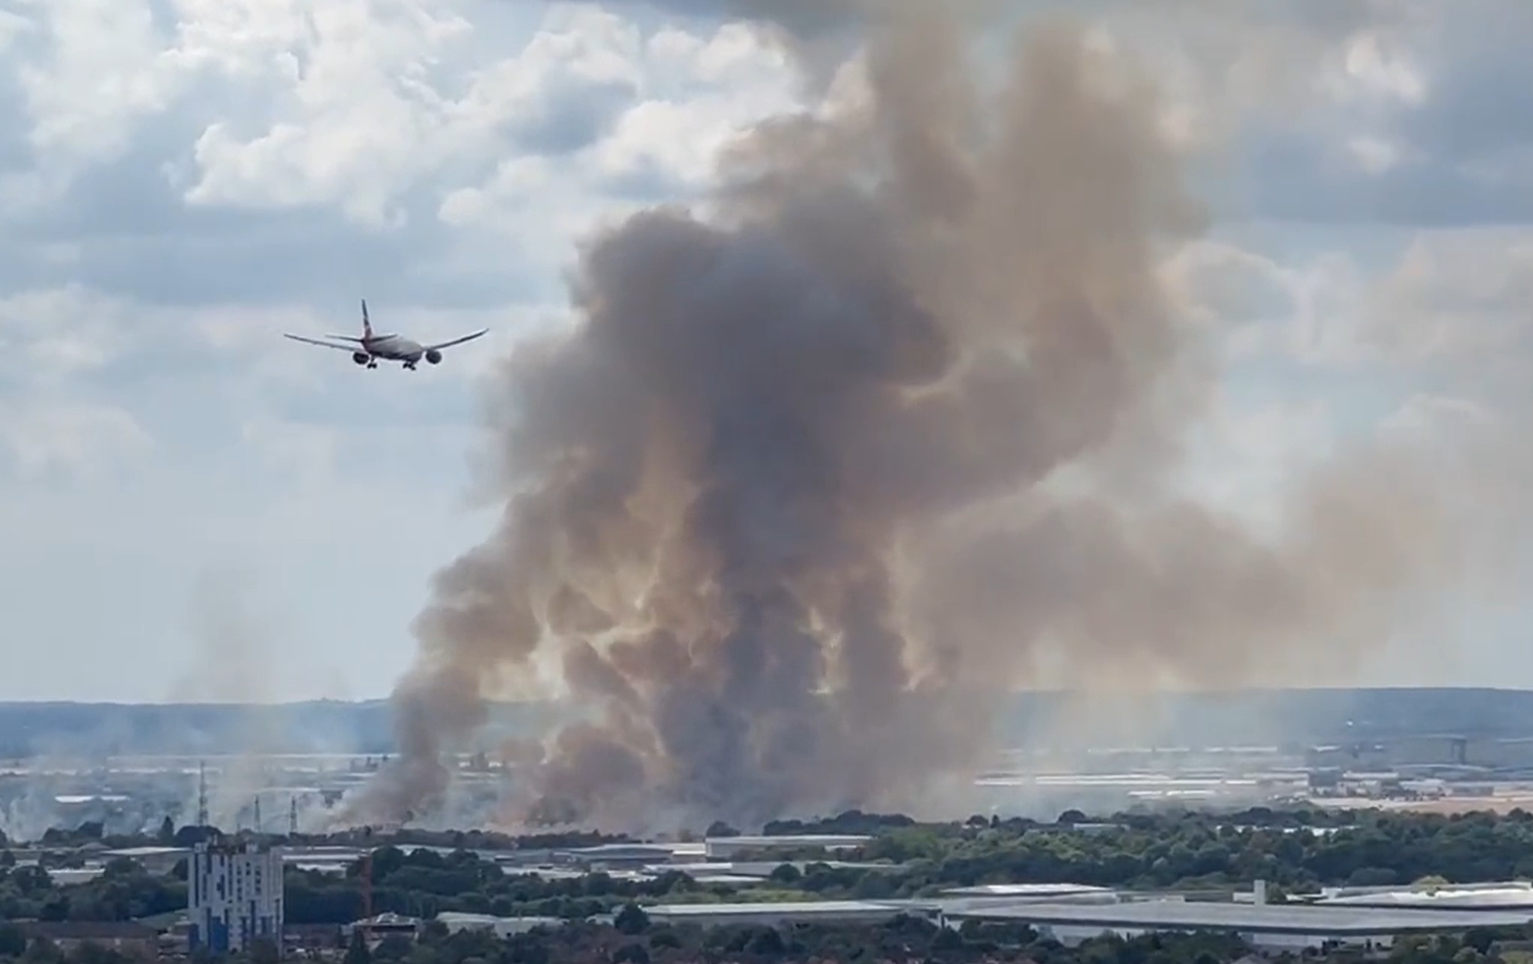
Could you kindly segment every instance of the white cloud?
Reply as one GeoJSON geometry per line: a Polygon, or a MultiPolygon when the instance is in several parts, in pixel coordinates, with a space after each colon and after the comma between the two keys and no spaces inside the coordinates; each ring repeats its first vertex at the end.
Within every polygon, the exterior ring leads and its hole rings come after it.
{"type": "Polygon", "coordinates": [[[34,147],[51,160],[64,163],[108,160],[125,147],[138,118],[163,109],[186,77],[177,70],[174,56],[164,48],[148,5],[140,3],[114,3],[109,0],[60,0],[38,5],[42,19],[41,32],[48,40],[46,55],[19,66],[18,74],[33,122],[28,138],[34,147]]]}
{"type": "Polygon", "coordinates": [[[152,440],[131,414],[120,409],[74,403],[42,401],[24,408],[0,408],[0,437],[9,447],[20,475],[27,477],[58,471],[71,475],[89,473],[97,476],[114,468],[117,461],[142,455],[152,446],[152,440]]]}

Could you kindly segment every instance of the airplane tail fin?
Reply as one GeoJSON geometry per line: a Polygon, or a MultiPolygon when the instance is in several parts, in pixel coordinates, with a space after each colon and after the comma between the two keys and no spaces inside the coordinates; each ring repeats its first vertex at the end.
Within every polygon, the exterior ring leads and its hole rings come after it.
{"type": "Polygon", "coordinates": [[[362,298],[361,305],[363,328],[363,337],[369,339],[373,337],[373,330],[370,323],[366,301],[362,298]]]}

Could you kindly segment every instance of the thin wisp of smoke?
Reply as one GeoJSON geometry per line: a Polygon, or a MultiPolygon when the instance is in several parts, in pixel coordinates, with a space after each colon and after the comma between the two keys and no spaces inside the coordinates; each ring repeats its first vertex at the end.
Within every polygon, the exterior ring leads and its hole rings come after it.
{"type": "Polygon", "coordinates": [[[420,659],[396,691],[401,759],[348,808],[350,819],[404,821],[440,806],[451,775],[443,760],[485,720],[485,700],[552,659],[589,720],[567,726],[517,767],[506,820],[638,830],[725,820],[740,825],[851,806],[915,808],[984,756],[997,696],[1061,665],[1064,680],[1232,685],[1284,670],[1324,647],[1333,661],[1387,637],[1403,595],[1469,577],[1461,531],[1419,447],[1362,447],[1295,490],[1287,531],[1275,542],[1177,494],[1183,434],[1208,403],[1218,374],[1209,330],[1184,322],[1159,268],[1205,225],[1161,130],[1155,88],[1132,61],[1062,22],[1029,26],[997,86],[969,62],[966,28],[930,5],[896,10],[868,31],[862,97],[758,126],[726,155],[707,216],[675,206],[644,211],[593,238],[580,254],[573,329],[519,346],[495,380],[504,516],[489,539],[441,571],[417,625],[420,659]]]}

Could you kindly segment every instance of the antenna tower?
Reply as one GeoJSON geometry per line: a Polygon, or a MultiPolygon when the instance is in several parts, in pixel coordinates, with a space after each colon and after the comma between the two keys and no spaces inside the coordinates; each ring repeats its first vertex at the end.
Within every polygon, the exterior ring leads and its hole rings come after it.
{"type": "Polygon", "coordinates": [[[253,814],[254,832],[259,835],[262,831],[262,825],[260,805],[260,797],[258,793],[254,798],[253,805],[253,814]]]}
{"type": "Polygon", "coordinates": [[[290,837],[296,837],[298,830],[297,794],[290,796],[289,823],[288,833],[290,837]]]}
{"type": "Polygon", "coordinates": [[[372,905],[372,863],[373,851],[369,848],[363,856],[360,871],[363,907],[363,919],[369,921],[373,918],[372,905]]]}
{"type": "Polygon", "coordinates": [[[197,824],[200,828],[209,826],[209,820],[205,771],[205,764],[199,760],[198,804],[197,815],[197,824]]]}

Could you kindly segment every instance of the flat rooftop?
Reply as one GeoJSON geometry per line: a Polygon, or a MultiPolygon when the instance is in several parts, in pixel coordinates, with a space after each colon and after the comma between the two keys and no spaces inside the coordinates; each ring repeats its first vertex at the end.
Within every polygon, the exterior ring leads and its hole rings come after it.
{"type": "Polygon", "coordinates": [[[1455,889],[1447,888],[1433,892],[1403,891],[1351,895],[1326,898],[1315,902],[1316,907],[1357,907],[1459,910],[1506,910],[1526,908],[1533,910],[1533,889],[1522,886],[1489,889],[1455,889]]]}
{"type": "Polygon", "coordinates": [[[852,914],[864,914],[896,916],[903,910],[898,902],[843,900],[821,901],[792,902],[708,903],[655,905],[643,908],[651,917],[682,918],[702,918],[741,915],[804,916],[852,914]]]}
{"type": "Polygon", "coordinates": [[[872,840],[873,836],[856,834],[789,834],[785,835],[740,835],[728,837],[708,837],[704,843],[708,846],[725,845],[731,847],[772,848],[807,847],[819,846],[832,847],[853,847],[872,840]]]}
{"type": "Polygon", "coordinates": [[[1296,933],[1315,935],[1362,936],[1428,931],[1455,931],[1476,926],[1523,926],[1533,920],[1533,912],[1378,908],[1290,905],[1264,905],[1170,901],[1143,901],[1104,905],[1031,903],[974,905],[947,911],[952,916],[1010,920],[1065,926],[1099,926],[1105,930],[1114,928],[1296,933]]]}
{"type": "Polygon", "coordinates": [[[942,891],[943,896],[968,897],[1017,897],[1040,898],[1082,894],[1113,894],[1113,889],[1099,886],[1063,883],[1001,883],[952,888],[942,891]]]}

